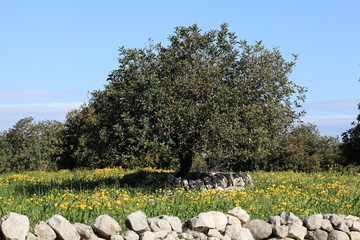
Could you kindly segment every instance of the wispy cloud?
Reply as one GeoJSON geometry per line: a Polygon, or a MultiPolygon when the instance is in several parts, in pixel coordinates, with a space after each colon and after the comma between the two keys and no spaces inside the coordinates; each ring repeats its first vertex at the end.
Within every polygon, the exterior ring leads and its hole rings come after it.
{"type": "Polygon", "coordinates": [[[4,90],[0,90],[0,99],[28,99],[43,98],[56,97],[60,97],[72,95],[76,94],[78,93],[72,92],[56,92],[37,90],[32,90],[18,91],[4,90]]]}
{"type": "Polygon", "coordinates": [[[330,101],[318,102],[307,103],[305,104],[304,105],[305,110],[309,111],[326,112],[332,112],[337,113],[341,112],[348,111],[354,112],[357,111],[357,106],[360,102],[360,98],[352,98],[350,99],[343,99],[330,101]]]}
{"type": "Polygon", "coordinates": [[[64,121],[67,113],[71,110],[79,107],[79,106],[84,103],[80,102],[70,102],[64,103],[55,102],[51,103],[40,103],[28,104],[6,105],[0,105],[0,131],[6,130],[13,126],[16,122],[22,118],[31,116],[35,118],[35,120],[53,120],[64,121]]]}

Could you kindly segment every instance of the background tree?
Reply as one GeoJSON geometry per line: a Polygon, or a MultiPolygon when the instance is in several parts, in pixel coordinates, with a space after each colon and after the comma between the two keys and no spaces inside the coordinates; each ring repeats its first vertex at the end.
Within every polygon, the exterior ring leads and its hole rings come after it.
{"type": "Polygon", "coordinates": [[[47,170],[56,170],[56,160],[54,157],[56,152],[55,145],[58,140],[58,133],[63,125],[57,121],[47,121],[34,122],[33,117],[27,117],[22,119],[21,119],[11,128],[2,134],[0,143],[3,147],[0,153],[2,157],[1,170],[4,172],[16,171],[47,170]]]}
{"type": "MultiPolygon", "coordinates": [[[[359,166],[360,164],[360,113],[357,117],[357,121],[352,123],[353,127],[348,130],[342,134],[342,140],[343,142],[341,146],[342,151],[345,158],[343,164],[346,165],[355,165],[359,166]]],[[[358,108],[360,111],[360,105],[359,103],[358,108]]]]}
{"type": "Polygon", "coordinates": [[[280,147],[279,154],[271,164],[271,170],[281,171],[285,170],[302,171],[308,172],[323,171],[338,168],[339,164],[341,161],[341,155],[339,147],[339,142],[336,138],[324,136],[321,136],[315,125],[311,124],[301,124],[292,127],[288,133],[283,138],[280,143],[280,147]]]}
{"type": "MultiPolygon", "coordinates": [[[[184,176],[190,171],[195,153],[217,160],[227,159],[227,164],[234,168],[244,168],[255,165],[259,168],[265,168],[267,158],[278,145],[278,139],[301,114],[295,110],[304,98],[304,89],[290,81],[288,77],[296,61],[286,62],[277,49],[268,50],[259,42],[249,46],[246,41],[238,41],[234,33],[229,32],[227,24],[222,24],[220,30],[213,30],[203,33],[196,24],[189,27],[177,27],[173,35],[169,37],[170,45],[165,47],[151,42],[146,49],[132,49],[120,48],[119,68],[110,74],[104,90],[94,91],[89,104],[93,109],[93,120],[88,130],[93,131],[91,138],[81,138],[95,148],[92,152],[88,151],[86,155],[93,155],[92,159],[102,160],[116,165],[129,166],[138,158],[148,154],[157,156],[165,162],[169,159],[179,159],[180,167],[179,176],[184,176]]],[[[78,124],[67,119],[67,129],[77,129],[78,124]]]]}

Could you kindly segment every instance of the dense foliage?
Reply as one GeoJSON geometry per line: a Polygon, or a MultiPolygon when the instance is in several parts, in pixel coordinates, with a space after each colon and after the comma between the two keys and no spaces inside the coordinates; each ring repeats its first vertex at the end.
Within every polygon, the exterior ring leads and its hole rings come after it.
{"type": "MultiPolygon", "coordinates": [[[[345,158],[343,164],[344,165],[353,165],[360,166],[360,113],[357,117],[357,121],[352,123],[353,127],[342,134],[342,138],[343,144],[342,142],[341,148],[345,158]]],[[[358,108],[360,111],[360,105],[359,103],[358,108]]]]}
{"type": "Polygon", "coordinates": [[[262,170],[266,164],[266,160],[278,146],[278,139],[301,114],[295,110],[303,99],[304,89],[289,81],[288,77],[296,60],[288,62],[284,60],[278,49],[268,50],[259,42],[254,45],[249,45],[244,41],[238,41],[234,33],[229,32],[225,23],[220,30],[214,30],[203,33],[196,25],[176,28],[174,35],[169,37],[170,45],[165,47],[160,44],[151,44],[145,49],[132,49],[120,48],[119,68],[111,73],[104,90],[93,92],[89,105],[69,116],[66,124],[68,137],[75,139],[70,141],[72,149],[64,161],[71,163],[89,161],[97,164],[131,166],[134,159],[150,155],[162,159],[178,159],[180,163],[180,175],[186,174],[190,169],[195,155],[200,154],[208,158],[220,160],[227,158],[227,166],[240,169],[245,165],[249,168],[255,165],[262,170]]]}
{"type": "Polygon", "coordinates": [[[177,27],[170,37],[168,46],[150,43],[145,49],[132,49],[120,48],[119,67],[110,74],[103,90],[93,91],[89,103],[69,112],[64,124],[56,121],[44,121],[36,122],[30,117],[19,120],[12,128],[0,134],[0,172],[10,172],[28,170],[47,170],[88,168],[92,169],[117,166],[129,168],[144,167],[154,167],[166,169],[180,169],[179,176],[185,175],[193,167],[197,170],[237,171],[254,170],[288,170],[309,172],[336,169],[349,165],[359,165],[360,127],[360,114],[354,127],[342,134],[343,144],[334,138],[321,136],[314,125],[300,123],[298,118],[304,114],[299,107],[304,98],[305,89],[290,81],[288,77],[295,65],[296,55],[292,61],[286,61],[277,48],[267,50],[260,42],[250,45],[245,41],[239,41],[224,23],[219,30],[212,30],[204,33],[195,25],[188,27],[177,27]]]}

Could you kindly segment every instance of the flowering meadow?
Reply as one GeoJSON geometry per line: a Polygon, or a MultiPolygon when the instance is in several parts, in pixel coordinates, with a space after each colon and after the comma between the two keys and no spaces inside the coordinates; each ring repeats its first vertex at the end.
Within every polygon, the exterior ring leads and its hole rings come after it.
{"type": "MultiPolygon", "coordinates": [[[[270,172],[253,172],[247,173],[252,177],[254,186],[243,192],[233,190],[226,192],[219,190],[204,190],[200,191],[179,189],[168,191],[164,189],[148,189],[145,182],[143,188],[124,187],[119,182],[124,175],[136,171],[119,168],[107,168],[94,170],[74,171],[43,172],[39,171],[0,175],[0,205],[1,217],[11,211],[29,216],[32,228],[40,220],[46,220],[55,214],[61,214],[71,222],[80,222],[91,225],[96,217],[102,214],[109,214],[123,225],[128,214],[141,209],[148,217],[163,215],[170,215],[177,216],[183,221],[197,215],[201,212],[213,210],[225,212],[236,206],[240,207],[246,210],[252,218],[266,219],[283,211],[290,211],[301,218],[316,213],[337,213],[360,216],[360,173],[342,173],[338,172],[320,173],[270,172]]],[[[154,169],[141,169],[148,171],[162,171],[154,169]]]]}

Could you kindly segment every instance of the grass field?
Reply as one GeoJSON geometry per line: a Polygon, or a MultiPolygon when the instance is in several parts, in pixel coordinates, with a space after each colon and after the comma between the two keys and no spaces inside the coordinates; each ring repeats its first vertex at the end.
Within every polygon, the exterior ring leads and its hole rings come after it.
{"type": "MultiPolygon", "coordinates": [[[[123,227],[127,215],[140,209],[149,217],[164,215],[170,215],[177,216],[183,221],[197,215],[201,212],[213,210],[225,212],[236,206],[243,208],[254,218],[266,219],[283,211],[290,211],[301,218],[316,213],[337,213],[360,216],[360,173],[341,173],[337,172],[312,174],[288,172],[249,172],[255,186],[243,192],[214,190],[194,191],[186,191],[180,188],[168,193],[163,189],[151,190],[144,188],[137,189],[120,186],[120,180],[126,173],[134,172],[118,168],[111,169],[99,169],[91,171],[28,172],[13,174],[0,175],[0,205],[1,217],[11,211],[29,216],[32,228],[40,220],[46,220],[55,214],[61,214],[71,222],[81,222],[87,224],[92,224],[95,218],[102,214],[108,214],[120,222],[123,227]]],[[[146,171],[159,171],[151,168],[146,171]]]]}

